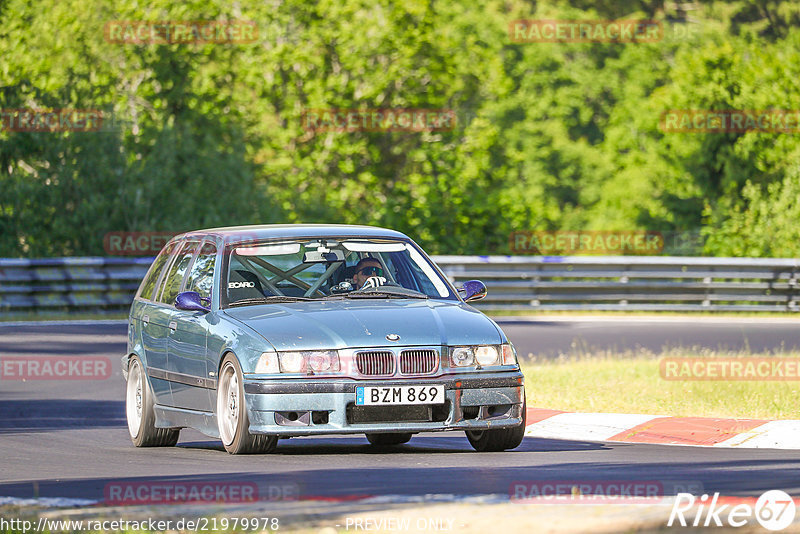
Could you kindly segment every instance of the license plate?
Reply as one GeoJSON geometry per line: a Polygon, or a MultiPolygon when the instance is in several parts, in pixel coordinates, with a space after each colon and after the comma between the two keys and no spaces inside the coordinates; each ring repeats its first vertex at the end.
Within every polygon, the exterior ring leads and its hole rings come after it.
{"type": "Polygon", "coordinates": [[[356,405],[405,405],[428,404],[443,404],[445,400],[445,390],[443,385],[421,385],[417,386],[365,386],[356,388],[356,405]]]}

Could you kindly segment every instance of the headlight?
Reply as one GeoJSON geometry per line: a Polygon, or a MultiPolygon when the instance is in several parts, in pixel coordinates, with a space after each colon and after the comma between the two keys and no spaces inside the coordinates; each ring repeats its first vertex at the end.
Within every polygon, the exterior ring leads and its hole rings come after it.
{"type": "Polygon", "coordinates": [[[461,367],[474,366],[475,362],[475,356],[472,347],[456,347],[452,349],[451,358],[452,364],[456,367],[461,367]]]}
{"type": "Polygon", "coordinates": [[[282,352],[280,355],[280,367],[282,372],[293,373],[298,373],[303,371],[305,367],[305,360],[302,353],[298,352],[282,352]]]}
{"type": "Polygon", "coordinates": [[[451,367],[493,367],[503,365],[517,365],[515,353],[510,343],[500,345],[485,345],[471,346],[451,347],[450,352],[450,361],[451,367]]]}
{"type": "Polygon", "coordinates": [[[339,372],[340,366],[338,352],[334,350],[327,351],[307,351],[267,352],[263,353],[256,367],[256,373],[295,373],[312,372],[316,373],[339,372]]]}
{"type": "Polygon", "coordinates": [[[475,353],[477,362],[482,366],[489,366],[498,364],[498,349],[494,346],[480,346],[475,348],[475,353]]]}
{"type": "Polygon", "coordinates": [[[310,352],[307,357],[308,365],[313,372],[324,372],[339,371],[339,362],[338,353],[335,351],[316,351],[314,352],[310,352]]]}

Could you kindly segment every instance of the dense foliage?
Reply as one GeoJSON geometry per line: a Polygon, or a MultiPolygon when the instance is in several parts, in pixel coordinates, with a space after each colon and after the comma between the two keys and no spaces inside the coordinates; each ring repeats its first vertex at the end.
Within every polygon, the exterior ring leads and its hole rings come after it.
{"type": "Polygon", "coordinates": [[[612,0],[571,2],[414,0],[239,0],[147,0],[0,0],[0,109],[101,109],[107,118],[98,132],[0,131],[0,256],[103,255],[103,235],[113,231],[176,231],[220,225],[284,222],[322,222],[385,225],[408,233],[432,253],[509,253],[509,233],[518,230],[655,230],[705,236],[694,252],[715,255],[796,256],[800,253],[800,143],[794,133],[675,133],[659,130],[659,114],[668,109],[800,109],[800,8],[796,2],[772,0],[680,3],[612,0]],[[509,22],[518,19],[620,19],[654,19],[663,23],[664,38],[654,43],[514,43],[509,36],[509,22]],[[103,36],[108,21],[221,20],[254,20],[260,31],[256,42],[247,44],[115,44],[103,36]],[[307,131],[302,122],[307,109],[454,109],[458,123],[452,131],[307,131]]]}

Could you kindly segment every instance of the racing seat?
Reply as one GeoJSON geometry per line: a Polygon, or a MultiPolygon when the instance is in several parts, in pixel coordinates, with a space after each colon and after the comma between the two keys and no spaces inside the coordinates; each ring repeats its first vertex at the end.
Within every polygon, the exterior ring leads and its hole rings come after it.
{"type": "Polygon", "coordinates": [[[355,273],[355,266],[348,266],[343,263],[336,270],[331,277],[330,282],[328,285],[332,287],[343,281],[351,281],[355,273]]]}
{"type": "Polygon", "coordinates": [[[236,269],[231,271],[229,279],[228,295],[229,301],[233,301],[251,298],[260,298],[265,296],[261,283],[257,276],[253,272],[243,269],[236,269]],[[238,287],[231,288],[230,284],[235,283],[238,287]]]}

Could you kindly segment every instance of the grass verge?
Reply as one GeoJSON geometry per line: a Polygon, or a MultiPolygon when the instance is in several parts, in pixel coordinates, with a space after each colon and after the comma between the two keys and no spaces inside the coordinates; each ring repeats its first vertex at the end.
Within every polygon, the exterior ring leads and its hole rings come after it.
{"type": "Polygon", "coordinates": [[[800,419],[800,381],[665,380],[660,374],[660,359],[668,358],[800,358],[800,353],[756,354],[701,350],[691,351],[680,349],[657,354],[646,351],[627,352],[622,354],[598,353],[574,356],[563,356],[553,359],[529,359],[521,362],[526,379],[528,405],[532,407],[581,412],[633,413],[674,416],[774,419],[800,419]]]}

